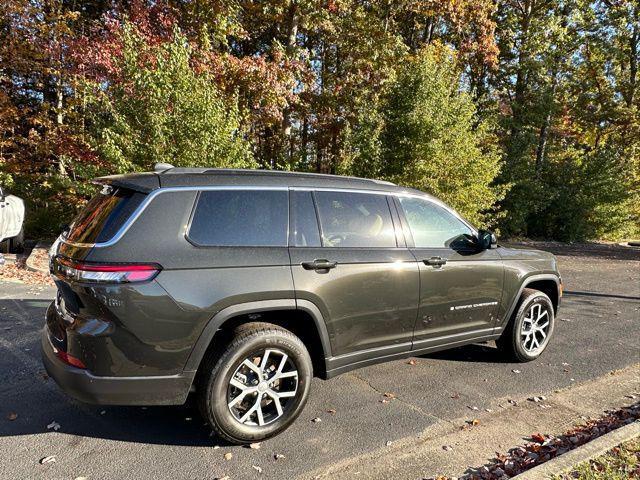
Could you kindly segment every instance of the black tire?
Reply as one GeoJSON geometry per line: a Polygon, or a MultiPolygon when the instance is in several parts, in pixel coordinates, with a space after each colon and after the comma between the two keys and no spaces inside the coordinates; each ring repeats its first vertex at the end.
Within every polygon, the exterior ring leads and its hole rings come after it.
{"type": "MultiPolygon", "coordinates": [[[[217,352],[215,348],[206,355],[200,368],[197,390],[197,399],[200,412],[218,436],[232,444],[244,444],[259,441],[276,435],[290,426],[302,411],[307,401],[310,384],[313,374],[311,359],[307,350],[299,338],[289,331],[272,324],[255,322],[242,325],[234,330],[228,343],[217,352]],[[276,355],[285,353],[298,374],[294,397],[284,399],[283,414],[264,425],[248,425],[242,422],[232,413],[229,400],[231,389],[230,382],[245,359],[250,359],[268,349],[274,351],[276,355]]],[[[260,391],[245,396],[247,402],[252,402],[260,397],[260,391]]],[[[275,403],[269,407],[273,400],[267,395],[265,406],[275,410],[275,403]]]]}
{"type": "Polygon", "coordinates": [[[497,345],[507,359],[518,362],[528,362],[536,359],[542,354],[548,345],[549,341],[553,334],[555,323],[553,304],[546,294],[537,290],[525,288],[521,296],[518,304],[505,330],[496,342],[497,345]],[[546,310],[549,321],[548,330],[542,344],[536,349],[532,350],[526,349],[526,342],[523,342],[522,333],[523,324],[527,315],[535,305],[540,305],[540,308],[546,310]]]}

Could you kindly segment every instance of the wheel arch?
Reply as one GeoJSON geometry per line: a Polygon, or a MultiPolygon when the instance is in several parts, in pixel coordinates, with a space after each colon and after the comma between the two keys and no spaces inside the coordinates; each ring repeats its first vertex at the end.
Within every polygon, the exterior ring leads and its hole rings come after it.
{"type": "Polygon", "coordinates": [[[214,348],[228,340],[228,335],[236,326],[246,323],[260,321],[274,324],[289,330],[301,339],[309,351],[313,364],[315,375],[325,378],[327,369],[326,360],[331,354],[329,338],[324,319],[319,309],[311,302],[303,300],[284,299],[256,301],[238,304],[225,308],[216,314],[206,325],[195,344],[183,370],[196,373],[208,349],[214,348]]]}
{"type": "Polygon", "coordinates": [[[553,305],[554,313],[557,313],[559,307],[561,295],[560,290],[561,281],[559,276],[555,274],[535,274],[524,278],[516,294],[512,299],[506,314],[499,328],[503,329],[508,323],[515,310],[522,295],[523,289],[528,288],[538,290],[546,294],[550,299],[553,305]]]}

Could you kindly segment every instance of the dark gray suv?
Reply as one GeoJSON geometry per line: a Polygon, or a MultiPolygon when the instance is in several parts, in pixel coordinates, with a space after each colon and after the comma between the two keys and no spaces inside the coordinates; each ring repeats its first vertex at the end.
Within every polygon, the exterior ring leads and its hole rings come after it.
{"type": "Polygon", "coordinates": [[[291,424],[305,406],[312,375],[328,378],[358,367],[477,342],[496,340],[499,348],[516,361],[537,359],[549,343],[562,290],[555,258],[547,252],[501,248],[490,232],[477,230],[439,200],[423,193],[380,181],[316,174],[210,169],[185,169],[159,166],[155,172],[98,178],[102,190],[64,231],[52,249],[50,267],[59,292],[48,310],[42,340],[44,363],[49,374],[69,394],[85,402],[126,405],[181,404],[194,391],[203,414],[218,435],[233,443],[251,442],[277,434],[291,424]]]}

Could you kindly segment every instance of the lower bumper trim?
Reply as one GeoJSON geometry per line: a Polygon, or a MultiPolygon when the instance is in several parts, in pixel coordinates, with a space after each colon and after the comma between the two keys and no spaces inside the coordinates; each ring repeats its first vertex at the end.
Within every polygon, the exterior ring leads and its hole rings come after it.
{"type": "Polygon", "coordinates": [[[90,372],[66,364],[57,358],[47,337],[46,327],[43,331],[41,340],[43,362],[48,375],[53,378],[63,391],[76,399],[86,403],[109,405],[180,405],[185,402],[196,372],[187,372],[179,375],[165,376],[125,377],[108,377],[94,376],[90,372]]]}

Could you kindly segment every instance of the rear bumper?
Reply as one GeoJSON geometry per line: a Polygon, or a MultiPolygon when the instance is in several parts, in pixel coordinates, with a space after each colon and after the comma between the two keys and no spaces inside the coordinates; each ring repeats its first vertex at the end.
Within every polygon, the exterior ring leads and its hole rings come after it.
{"type": "Polygon", "coordinates": [[[193,381],[194,373],[168,376],[130,377],[110,377],[94,376],[86,370],[77,368],[66,364],[57,357],[49,340],[48,328],[44,327],[41,340],[43,362],[48,375],[53,378],[64,392],[80,401],[93,404],[116,405],[179,405],[185,402],[193,381]]]}

